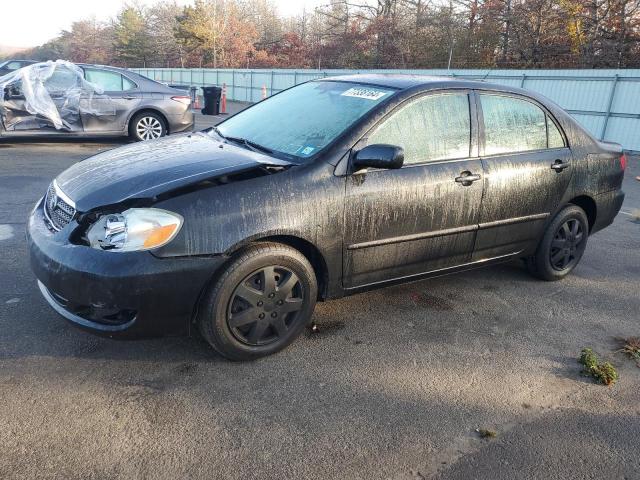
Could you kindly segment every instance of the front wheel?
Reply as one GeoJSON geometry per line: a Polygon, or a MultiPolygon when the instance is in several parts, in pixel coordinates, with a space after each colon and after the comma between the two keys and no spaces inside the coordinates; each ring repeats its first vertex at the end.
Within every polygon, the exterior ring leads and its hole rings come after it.
{"type": "Polygon", "coordinates": [[[288,346],[304,329],[310,322],[317,296],[317,285],[315,273],[308,261],[300,252],[286,245],[274,243],[261,243],[250,247],[231,261],[206,293],[198,313],[198,322],[202,335],[218,353],[231,360],[249,360],[272,354],[288,346]]]}
{"type": "Polygon", "coordinates": [[[141,112],[133,118],[130,124],[129,133],[131,138],[138,141],[143,141],[157,139],[166,135],[167,134],[167,130],[164,119],[159,115],[153,112],[141,112]]]}
{"type": "Polygon", "coordinates": [[[586,248],[589,229],[588,220],[584,210],[575,205],[569,205],[559,212],[547,228],[535,254],[527,260],[529,271],[535,276],[543,280],[552,281],[562,279],[572,271],[578,264],[586,248]]]}

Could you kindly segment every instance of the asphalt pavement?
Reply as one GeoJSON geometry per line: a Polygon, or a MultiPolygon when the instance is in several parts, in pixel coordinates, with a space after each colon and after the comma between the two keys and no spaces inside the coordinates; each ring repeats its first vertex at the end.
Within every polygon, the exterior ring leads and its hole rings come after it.
{"type": "MultiPolygon", "coordinates": [[[[44,303],[29,268],[24,235],[26,217],[53,177],[67,167],[95,153],[118,146],[123,140],[69,141],[0,141],[0,478],[109,479],[113,478],[322,479],[556,479],[640,479],[640,367],[616,351],[616,337],[640,336],[640,183],[633,178],[640,174],[639,157],[631,157],[623,187],[627,194],[623,209],[612,226],[590,238],[582,263],[562,282],[546,283],[532,279],[519,262],[362,294],[318,305],[314,317],[320,333],[307,333],[281,354],[250,363],[231,363],[217,356],[201,338],[167,338],[124,342],[95,337],[70,326],[44,303]],[[582,376],[576,358],[586,345],[617,366],[621,378],[615,386],[605,388],[582,376]],[[492,430],[496,437],[481,438],[476,429],[492,430]]],[[[199,117],[200,127],[218,120],[199,117]]]]}

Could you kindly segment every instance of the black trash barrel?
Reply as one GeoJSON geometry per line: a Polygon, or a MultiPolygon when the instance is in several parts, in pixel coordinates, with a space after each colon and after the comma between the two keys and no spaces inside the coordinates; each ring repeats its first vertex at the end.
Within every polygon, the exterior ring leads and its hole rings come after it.
{"type": "Polygon", "coordinates": [[[207,115],[218,115],[220,112],[220,101],[222,92],[222,88],[215,86],[210,86],[208,87],[202,87],[204,99],[204,107],[202,110],[202,114],[207,115]]]}

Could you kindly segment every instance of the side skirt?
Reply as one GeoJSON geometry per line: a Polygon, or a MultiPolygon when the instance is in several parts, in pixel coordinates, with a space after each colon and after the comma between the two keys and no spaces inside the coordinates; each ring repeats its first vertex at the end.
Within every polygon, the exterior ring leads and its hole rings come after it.
{"type": "Polygon", "coordinates": [[[411,283],[430,278],[433,278],[475,269],[507,262],[515,258],[521,254],[524,250],[520,250],[515,252],[508,254],[472,262],[452,267],[445,268],[403,277],[399,277],[379,282],[372,283],[350,288],[343,289],[345,295],[350,295],[380,288],[407,283],[411,283]]]}

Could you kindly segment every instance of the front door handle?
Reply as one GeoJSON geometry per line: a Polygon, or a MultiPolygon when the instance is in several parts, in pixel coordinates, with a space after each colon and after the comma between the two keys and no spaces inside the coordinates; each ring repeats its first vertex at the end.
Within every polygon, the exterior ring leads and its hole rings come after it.
{"type": "Polygon", "coordinates": [[[132,100],[136,98],[135,96],[123,96],[123,99],[128,100],[132,100]]]}
{"type": "Polygon", "coordinates": [[[455,178],[456,183],[460,183],[464,186],[468,186],[472,185],[472,183],[481,179],[481,176],[477,174],[473,174],[469,171],[464,171],[459,174],[461,175],[455,178]]]}
{"type": "Polygon", "coordinates": [[[552,170],[553,169],[559,173],[570,166],[570,162],[563,162],[562,160],[558,159],[551,165],[552,170]]]}

